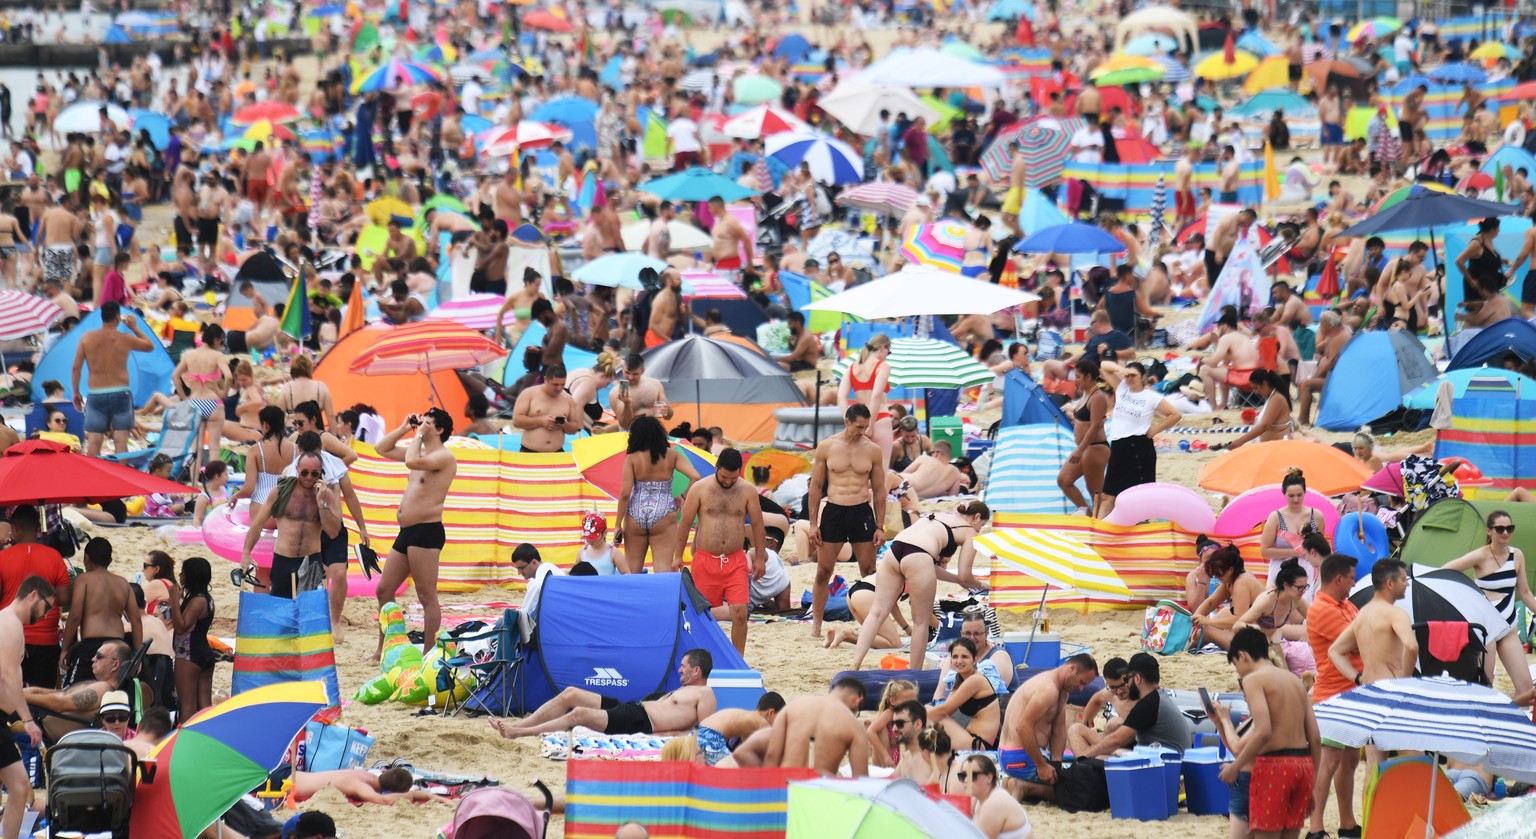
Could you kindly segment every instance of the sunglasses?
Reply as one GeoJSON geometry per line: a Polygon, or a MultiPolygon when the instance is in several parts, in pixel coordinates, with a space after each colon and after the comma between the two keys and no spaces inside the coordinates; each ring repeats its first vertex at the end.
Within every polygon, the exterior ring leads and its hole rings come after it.
{"type": "Polygon", "coordinates": [[[301,477],[312,478],[317,478],[321,477],[323,473],[317,470],[298,470],[297,474],[301,477]]]}
{"type": "Polygon", "coordinates": [[[125,724],[129,722],[130,717],[126,714],[105,714],[100,717],[102,722],[110,724],[125,724]]]}
{"type": "Polygon", "coordinates": [[[902,729],[912,722],[908,720],[902,720],[892,719],[891,726],[896,729],[902,729]]]}
{"type": "Polygon", "coordinates": [[[67,424],[67,421],[65,417],[59,416],[61,417],[55,417],[49,420],[49,424],[67,424]]]}
{"type": "Polygon", "coordinates": [[[1511,524],[1512,525],[1495,525],[1490,527],[1489,529],[1496,533],[1503,535],[1513,534],[1515,531],[1515,525],[1511,524]]]}

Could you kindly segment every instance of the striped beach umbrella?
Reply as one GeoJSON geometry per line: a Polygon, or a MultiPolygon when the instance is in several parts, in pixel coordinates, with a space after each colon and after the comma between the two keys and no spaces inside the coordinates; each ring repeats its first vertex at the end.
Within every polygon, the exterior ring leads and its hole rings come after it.
{"type": "MultiPolygon", "coordinates": [[[[891,354],[887,360],[891,368],[890,381],[893,385],[910,388],[948,389],[977,386],[993,380],[994,374],[955,345],[939,340],[924,338],[896,338],[891,343],[891,354]]],[[[834,369],[834,375],[839,378],[845,376],[852,362],[852,356],[846,356],[834,369]]]]}
{"type": "Polygon", "coordinates": [[[784,132],[768,137],[765,142],[765,153],[792,167],[806,162],[813,176],[821,183],[830,185],[856,183],[862,180],[864,172],[862,155],[841,141],[815,132],[784,132]]]}
{"type": "Polygon", "coordinates": [[[836,204],[886,216],[899,217],[910,209],[918,197],[918,193],[910,187],[903,184],[888,182],[873,182],[856,186],[843,191],[836,200],[836,204]]]}
{"type": "Polygon", "coordinates": [[[481,153],[489,157],[506,157],[520,150],[547,148],[557,141],[568,142],[572,137],[571,130],[555,125],[524,120],[513,126],[497,126],[477,136],[476,144],[481,147],[481,153]]]}
{"type": "Polygon", "coordinates": [[[363,93],[393,90],[403,87],[439,81],[440,77],[437,71],[426,65],[415,62],[392,59],[360,78],[352,87],[352,93],[363,93]]]}
{"type": "Polygon", "coordinates": [[[1090,603],[1122,603],[1131,600],[1131,591],[1115,569],[1077,535],[1040,527],[994,528],[974,540],[977,553],[992,557],[992,578],[1009,571],[1021,573],[1044,583],[1039,606],[1043,604],[1050,589],[1072,590],[1084,596],[1078,607],[1085,612],[1090,603]]]}
{"type": "Polygon", "coordinates": [[[720,132],[729,137],[743,139],[755,139],[785,132],[808,133],[812,131],[811,127],[791,112],[767,105],[759,105],[726,120],[720,132]]]}
{"type": "Polygon", "coordinates": [[[508,355],[506,350],[483,335],[463,325],[439,320],[428,320],[393,328],[390,333],[356,356],[349,367],[350,372],[373,376],[430,374],[440,371],[468,369],[508,355]]]}
{"type": "Polygon", "coordinates": [[[0,291],[0,340],[13,340],[41,332],[63,317],[63,310],[46,298],[16,290],[0,291]]]}
{"type": "Polygon", "coordinates": [[[1039,189],[1059,181],[1064,167],[1070,156],[1070,139],[1074,132],[1086,124],[1084,120],[1077,117],[1052,120],[1035,119],[1027,122],[1016,123],[1000,133],[981,158],[983,168],[995,183],[1007,179],[1013,163],[1013,151],[1016,146],[1024,153],[1026,165],[1026,187],[1039,189]]]}
{"type": "Polygon", "coordinates": [[[683,297],[688,298],[743,299],[747,296],[745,291],[728,277],[710,271],[682,271],[681,275],[683,282],[683,297]]]}
{"type": "Polygon", "coordinates": [[[916,225],[910,230],[901,247],[901,255],[913,264],[934,266],[958,273],[963,260],[966,226],[958,221],[944,220],[935,223],[916,225]]]}
{"type": "Polygon", "coordinates": [[[1152,58],[1164,67],[1163,82],[1182,82],[1192,77],[1187,66],[1181,61],[1170,55],[1159,55],[1152,58]]]}
{"type": "MultiPolygon", "coordinates": [[[[494,294],[471,294],[439,305],[427,315],[427,321],[444,321],[456,323],[477,331],[488,331],[498,327],[497,318],[506,297],[494,294]]],[[[516,317],[509,311],[508,319],[515,321],[516,317]]]]}

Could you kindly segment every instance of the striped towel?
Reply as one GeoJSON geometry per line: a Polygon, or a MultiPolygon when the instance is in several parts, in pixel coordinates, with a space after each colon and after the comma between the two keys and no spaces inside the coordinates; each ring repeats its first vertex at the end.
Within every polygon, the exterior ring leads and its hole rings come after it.
{"type": "Polygon", "coordinates": [[[1064,514],[1072,511],[1067,500],[1056,483],[1056,476],[1076,445],[1071,433],[1056,424],[1033,424],[1002,429],[998,436],[984,497],[988,507],[1014,512],[1064,514]]]}
{"type": "Polygon", "coordinates": [[[555,732],[542,735],[540,747],[542,756],[551,760],[592,759],[635,761],[659,761],[662,748],[671,737],[638,734],[624,735],[611,735],[578,726],[570,732],[555,732]]]}

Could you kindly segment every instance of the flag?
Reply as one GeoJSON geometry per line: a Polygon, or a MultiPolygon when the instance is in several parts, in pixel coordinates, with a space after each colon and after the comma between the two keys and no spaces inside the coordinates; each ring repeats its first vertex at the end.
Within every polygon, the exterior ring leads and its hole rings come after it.
{"type": "Polygon", "coordinates": [[[342,324],[339,330],[338,339],[347,335],[365,325],[366,311],[366,305],[363,299],[361,281],[354,281],[347,305],[342,324]]]}
{"type": "Polygon", "coordinates": [[[1277,170],[1272,146],[1270,142],[1266,140],[1264,148],[1264,194],[1266,200],[1271,201],[1278,199],[1281,191],[1279,175],[1277,170]]]}
{"type": "Polygon", "coordinates": [[[1495,174],[1494,183],[1498,203],[1504,203],[1505,185],[1504,171],[1503,167],[1498,167],[1495,174]]]}
{"type": "Polygon", "coordinates": [[[834,296],[834,292],[805,276],[794,272],[780,271],[779,278],[792,311],[799,311],[806,316],[806,329],[814,333],[821,333],[838,330],[843,321],[862,322],[860,318],[836,312],[818,311],[804,312],[804,307],[816,302],[834,296]]]}
{"type": "Polygon", "coordinates": [[[285,307],[284,316],[280,327],[281,331],[298,341],[302,341],[308,338],[311,332],[311,320],[307,300],[307,282],[302,268],[294,283],[285,307]]]}
{"type": "Polygon", "coordinates": [[[515,183],[515,187],[520,193],[524,187],[523,182],[520,149],[514,147],[509,160],[510,171],[516,172],[515,183]]]}

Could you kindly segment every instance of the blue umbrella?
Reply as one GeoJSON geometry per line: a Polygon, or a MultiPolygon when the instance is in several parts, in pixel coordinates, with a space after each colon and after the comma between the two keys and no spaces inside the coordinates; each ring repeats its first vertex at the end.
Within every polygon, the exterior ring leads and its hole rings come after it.
{"type": "Polygon", "coordinates": [[[471,135],[477,135],[489,130],[494,127],[494,123],[489,119],[482,116],[471,114],[466,114],[461,119],[461,126],[464,131],[471,135]]]}
{"type": "Polygon", "coordinates": [[[765,149],[771,158],[777,159],[789,166],[797,166],[803,162],[807,164],[814,177],[822,183],[831,185],[859,183],[863,176],[863,162],[856,151],[842,142],[828,136],[812,132],[795,134],[781,133],[766,138],[765,149]]]}
{"type": "Polygon", "coordinates": [[[535,121],[558,123],[568,127],[577,123],[589,123],[594,121],[599,109],[596,103],[579,96],[563,96],[548,101],[533,110],[528,118],[535,121]]]}
{"type": "Polygon", "coordinates": [[[572,274],[572,279],[592,285],[615,287],[621,286],[637,290],[642,288],[638,275],[642,269],[648,267],[660,272],[667,268],[667,263],[639,253],[626,252],[606,255],[583,265],[572,274]]]}
{"type": "Polygon", "coordinates": [[[810,43],[801,35],[797,33],[792,33],[781,38],[775,46],[772,53],[776,59],[788,59],[792,62],[797,61],[812,50],[810,43]]]}
{"type": "Polygon", "coordinates": [[[1127,55],[1144,56],[1150,56],[1164,54],[1174,51],[1178,48],[1178,41],[1171,36],[1160,33],[1147,33],[1134,38],[1127,43],[1122,51],[1127,55]]]}
{"type": "Polygon", "coordinates": [[[1462,223],[1472,220],[1510,215],[1517,211],[1514,206],[1466,198],[1458,194],[1438,192],[1415,186],[1403,200],[1385,210],[1343,231],[1340,235],[1346,237],[1373,235],[1384,231],[1417,230],[1462,223]]]}
{"type": "Polygon", "coordinates": [[[1400,79],[1397,83],[1392,86],[1391,90],[1392,94],[1405,95],[1418,87],[1422,85],[1430,87],[1434,87],[1435,81],[1426,76],[1417,74],[1411,74],[1400,79]]]}
{"type": "Polygon", "coordinates": [[[1125,244],[1097,226],[1080,222],[1072,222],[1042,229],[1015,245],[1014,250],[1021,253],[1054,253],[1077,254],[1118,253],[1125,250],[1125,244]]]}
{"type": "Polygon", "coordinates": [[[1316,108],[1299,94],[1288,89],[1278,88],[1262,91],[1244,102],[1232,108],[1229,114],[1252,117],[1269,115],[1278,110],[1283,110],[1286,116],[1308,116],[1316,113],[1316,108]]]}
{"type": "Polygon", "coordinates": [[[718,197],[728,202],[757,196],[759,193],[702,167],[693,167],[680,173],[651,180],[637,187],[640,191],[649,193],[667,201],[696,202],[718,197]]]}
{"type": "Polygon", "coordinates": [[[1023,18],[1034,22],[1036,15],[1036,10],[1034,5],[1026,0],[996,0],[987,12],[986,17],[987,21],[1007,21],[1023,18]]]}
{"type": "Polygon", "coordinates": [[[1405,407],[1418,410],[1434,410],[1437,392],[1442,382],[1450,382],[1453,389],[1453,396],[1459,398],[1467,395],[1470,389],[1475,396],[1479,391],[1492,391],[1507,392],[1512,386],[1517,387],[1526,398],[1536,398],[1536,381],[1517,372],[1499,368],[1477,367],[1449,371],[1404,395],[1402,402],[1405,407]]]}
{"type": "Polygon", "coordinates": [[[1236,41],[1235,47],[1253,54],[1261,58],[1279,54],[1281,50],[1256,30],[1249,30],[1236,41]]]}
{"type": "Polygon", "coordinates": [[[128,111],[132,121],[132,126],[135,134],[142,129],[148,131],[151,140],[157,149],[162,150],[166,148],[169,142],[170,120],[162,114],[154,111],[139,109],[128,111]]]}
{"type": "Polygon", "coordinates": [[[338,4],[328,4],[312,9],[308,14],[309,17],[318,18],[326,18],[343,16],[346,12],[346,6],[338,4]]]}
{"type": "Polygon", "coordinates": [[[1475,65],[1463,62],[1459,62],[1441,66],[1429,72],[1428,77],[1435,81],[1454,83],[1464,83],[1481,84],[1487,81],[1486,73],[1475,65]]]}

